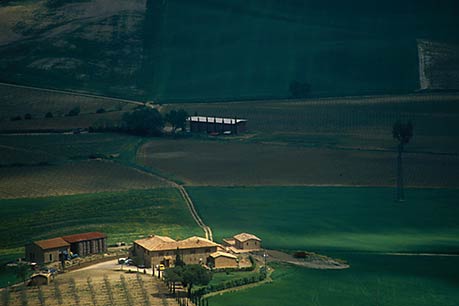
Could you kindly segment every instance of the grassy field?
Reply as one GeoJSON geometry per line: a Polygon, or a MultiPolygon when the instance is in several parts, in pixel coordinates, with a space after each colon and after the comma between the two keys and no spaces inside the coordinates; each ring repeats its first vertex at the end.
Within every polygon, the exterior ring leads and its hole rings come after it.
{"type": "Polygon", "coordinates": [[[243,304],[248,306],[269,305],[282,305],[341,306],[345,305],[362,306],[372,305],[391,306],[395,305],[416,306],[436,305],[441,306],[455,306],[459,299],[458,282],[457,278],[459,258],[435,257],[419,257],[371,255],[346,255],[352,265],[351,269],[336,271],[314,270],[291,266],[275,264],[272,283],[253,288],[209,298],[209,305],[216,306],[234,306],[243,304]]]}
{"type": "Polygon", "coordinates": [[[351,269],[335,271],[314,270],[276,264],[272,282],[256,288],[212,297],[208,303],[212,305],[240,305],[242,300],[245,305],[325,305],[329,306],[350,305],[455,305],[459,297],[457,289],[459,285],[457,278],[459,257],[437,256],[399,256],[386,254],[387,252],[438,253],[451,252],[457,254],[459,247],[459,224],[457,220],[459,213],[457,203],[458,192],[453,190],[407,190],[407,202],[396,204],[393,200],[393,190],[386,188],[337,188],[271,187],[245,188],[189,187],[189,191],[204,221],[212,227],[215,238],[219,240],[242,231],[251,232],[261,237],[266,248],[315,251],[346,260],[350,263],[351,269]]]}
{"type": "Polygon", "coordinates": [[[103,193],[40,198],[0,200],[2,211],[0,231],[8,234],[0,238],[1,257],[6,258],[12,254],[18,254],[25,243],[31,241],[80,232],[91,231],[101,231],[107,234],[109,244],[120,241],[128,242],[153,233],[179,238],[187,237],[194,234],[202,236],[202,231],[196,226],[177,189],[165,188],[137,191],[103,193]]]}
{"type": "Polygon", "coordinates": [[[262,237],[265,247],[292,250],[305,248],[312,251],[354,251],[377,252],[459,252],[459,225],[458,221],[459,208],[456,204],[459,191],[438,189],[407,189],[405,203],[394,202],[394,189],[390,188],[288,187],[189,187],[187,188],[203,219],[213,230],[215,238],[219,240],[225,237],[229,237],[241,231],[252,232],[262,237]]]}
{"type": "Polygon", "coordinates": [[[162,181],[157,177],[147,173],[115,163],[94,160],[92,161],[83,161],[58,165],[50,165],[27,167],[6,167],[0,168],[0,199],[17,198],[29,198],[76,194],[145,189],[159,188],[168,186],[167,182],[162,181]]]}
{"type": "MultiPolygon", "coordinates": [[[[282,144],[245,141],[227,141],[188,139],[183,140],[155,139],[143,145],[137,158],[138,162],[171,175],[190,185],[229,186],[278,185],[352,185],[391,186],[395,184],[396,153],[384,150],[367,150],[336,148],[328,148],[324,146],[312,147],[282,144]]],[[[404,157],[405,181],[408,186],[428,186],[459,187],[459,172],[449,169],[459,169],[459,159],[457,155],[443,155],[420,153],[406,153],[404,157]]],[[[335,139],[339,136],[329,136],[335,139]]]]}
{"type": "Polygon", "coordinates": [[[230,2],[201,0],[188,1],[172,0],[163,2],[153,1],[121,1],[93,0],[73,2],[67,6],[47,7],[45,1],[23,2],[10,1],[0,6],[2,36],[0,42],[0,80],[57,88],[71,88],[110,95],[153,99],[159,101],[202,100],[266,97],[289,97],[289,83],[295,80],[310,83],[311,95],[338,95],[380,93],[411,92],[419,88],[417,39],[457,44],[458,18],[452,13],[458,10],[456,0],[444,0],[440,6],[428,0],[384,1],[374,6],[363,0],[355,2],[351,5],[335,0],[324,3],[316,1],[236,0],[230,2]]]}

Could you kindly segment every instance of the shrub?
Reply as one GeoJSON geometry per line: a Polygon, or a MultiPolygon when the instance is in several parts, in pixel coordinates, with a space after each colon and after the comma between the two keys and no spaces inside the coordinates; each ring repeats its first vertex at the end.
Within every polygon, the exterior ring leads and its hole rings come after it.
{"type": "Polygon", "coordinates": [[[29,113],[28,113],[24,115],[24,119],[27,120],[31,120],[32,119],[32,115],[29,113]]]}
{"type": "Polygon", "coordinates": [[[53,116],[52,112],[48,112],[45,114],[45,118],[53,118],[53,116]]]}
{"type": "Polygon", "coordinates": [[[18,116],[11,117],[11,121],[17,121],[22,120],[22,117],[20,115],[16,115],[18,116]]]}
{"type": "Polygon", "coordinates": [[[103,108],[98,108],[100,109],[97,109],[96,113],[99,114],[104,113],[107,111],[103,108]]]}
{"type": "Polygon", "coordinates": [[[75,107],[69,111],[70,112],[66,115],[69,116],[76,116],[80,114],[80,108],[81,107],[77,106],[75,107]]]}

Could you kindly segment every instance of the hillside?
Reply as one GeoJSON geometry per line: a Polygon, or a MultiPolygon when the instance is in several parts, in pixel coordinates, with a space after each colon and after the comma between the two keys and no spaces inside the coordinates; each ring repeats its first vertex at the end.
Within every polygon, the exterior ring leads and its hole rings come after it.
{"type": "MultiPolygon", "coordinates": [[[[43,0],[36,1],[17,0],[0,2],[0,81],[53,88],[78,90],[117,97],[171,102],[182,101],[268,98],[283,98],[291,96],[289,86],[294,80],[307,85],[312,96],[332,96],[411,92],[425,86],[420,83],[417,40],[434,41],[449,50],[448,44],[458,44],[455,31],[459,26],[459,21],[454,14],[458,7],[456,1],[446,0],[439,5],[431,1],[386,1],[376,4],[365,1],[354,1],[352,5],[335,0],[323,2],[291,0],[287,1],[263,0],[242,1],[172,0],[163,1],[143,0],[75,0],[71,1],[43,0]]],[[[430,75],[444,77],[444,73],[429,71],[430,75]]],[[[441,63],[452,62],[441,53],[441,63]]],[[[457,84],[457,79],[443,84],[457,84]]],[[[454,51],[449,56],[458,57],[454,51]]],[[[431,58],[432,63],[440,62],[431,58]]]]}

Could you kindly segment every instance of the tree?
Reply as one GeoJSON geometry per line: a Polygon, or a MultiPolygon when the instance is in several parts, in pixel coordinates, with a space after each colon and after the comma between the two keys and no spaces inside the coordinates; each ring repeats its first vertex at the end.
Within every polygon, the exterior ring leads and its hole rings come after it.
{"type": "Polygon", "coordinates": [[[180,255],[180,251],[178,247],[175,252],[175,254],[176,256],[174,265],[177,266],[182,267],[186,265],[184,261],[182,259],[180,255]]]}
{"type": "Polygon", "coordinates": [[[100,108],[96,110],[97,115],[98,114],[104,113],[107,111],[103,108],[100,108]]]}
{"type": "Polygon", "coordinates": [[[186,124],[186,120],[189,116],[187,112],[182,109],[178,109],[180,110],[172,110],[168,113],[165,116],[165,121],[171,124],[174,134],[176,130],[176,129],[181,128],[183,132],[184,129],[185,131],[186,124]]]}
{"type": "Polygon", "coordinates": [[[161,115],[156,109],[146,108],[140,108],[132,112],[126,113],[122,116],[123,127],[126,132],[138,135],[147,136],[157,136],[161,135],[164,124],[163,119],[161,115]]]}
{"type": "Polygon", "coordinates": [[[53,118],[53,116],[52,112],[48,112],[45,114],[45,118],[53,118]]]}
{"type": "Polygon", "coordinates": [[[172,284],[172,293],[176,294],[175,293],[176,282],[181,282],[183,279],[182,274],[183,276],[183,267],[181,266],[176,266],[173,268],[169,268],[164,271],[164,277],[167,282],[172,284]]]}
{"type": "Polygon", "coordinates": [[[32,119],[32,115],[29,113],[28,113],[24,115],[24,119],[27,120],[31,120],[32,119]]]}
{"type": "Polygon", "coordinates": [[[77,106],[75,107],[69,111],[70,112],[66,115],[69,116],[76,116],[80,114],[80,108],[81,107],[77,106]]]}
{"type": "Polygon", "coordinates": [[[402,160],[402,155],[405,145],[408,144],[413,135],[413,126],[410,120],[406,123],[402,123],[400,119],[394,123],[392,131],[393,138],[398,141],[398,146],[397,169],[397,201],[404,201],[403,181],[402,160]]]}
{"type": "Polygon", "coordinates": [[[184,286],[187,286],[188,293],[188,297],[191,298],[191,290],[194,285],[207,285],[211,281],[212,277],[212,273],[200,265],[195,264],[193,265],[187,265],[183,267],[182,274],[182,281],[184,286]]]}
{"type": "Polygon", "coordinates": [[[16,264],[18,265],[14,267],[14,274],[19,278],[25,283],[27,279],[31,272],[30,268],[27,264],[23,263],[16,264]]]}

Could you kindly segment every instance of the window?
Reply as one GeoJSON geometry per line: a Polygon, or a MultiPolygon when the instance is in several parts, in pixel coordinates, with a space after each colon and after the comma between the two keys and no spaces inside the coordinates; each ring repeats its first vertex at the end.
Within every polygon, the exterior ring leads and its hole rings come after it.
{"type": "Polygon", "coordinates": [[[209,249],[208,247],[205,251],[206,253],[210,253],[211,251],[210,247],[209,249]]]}
{"type": "Polygon", "coordinates": [[[191,254],[195,254],[196,252],[196,250],[195,249],[191,249],[190,252],[191,254]]]}
{"type": "Polygon", "coordinates": [[[160,256],[164,256],[164,252],[159,252],[158,256],[159,255],[160,256]]]}
{"type": "Polygon", "coordinates": [[[53,255],[51,254],[49,254],[49,261],[53,261],[53,255]]]}

